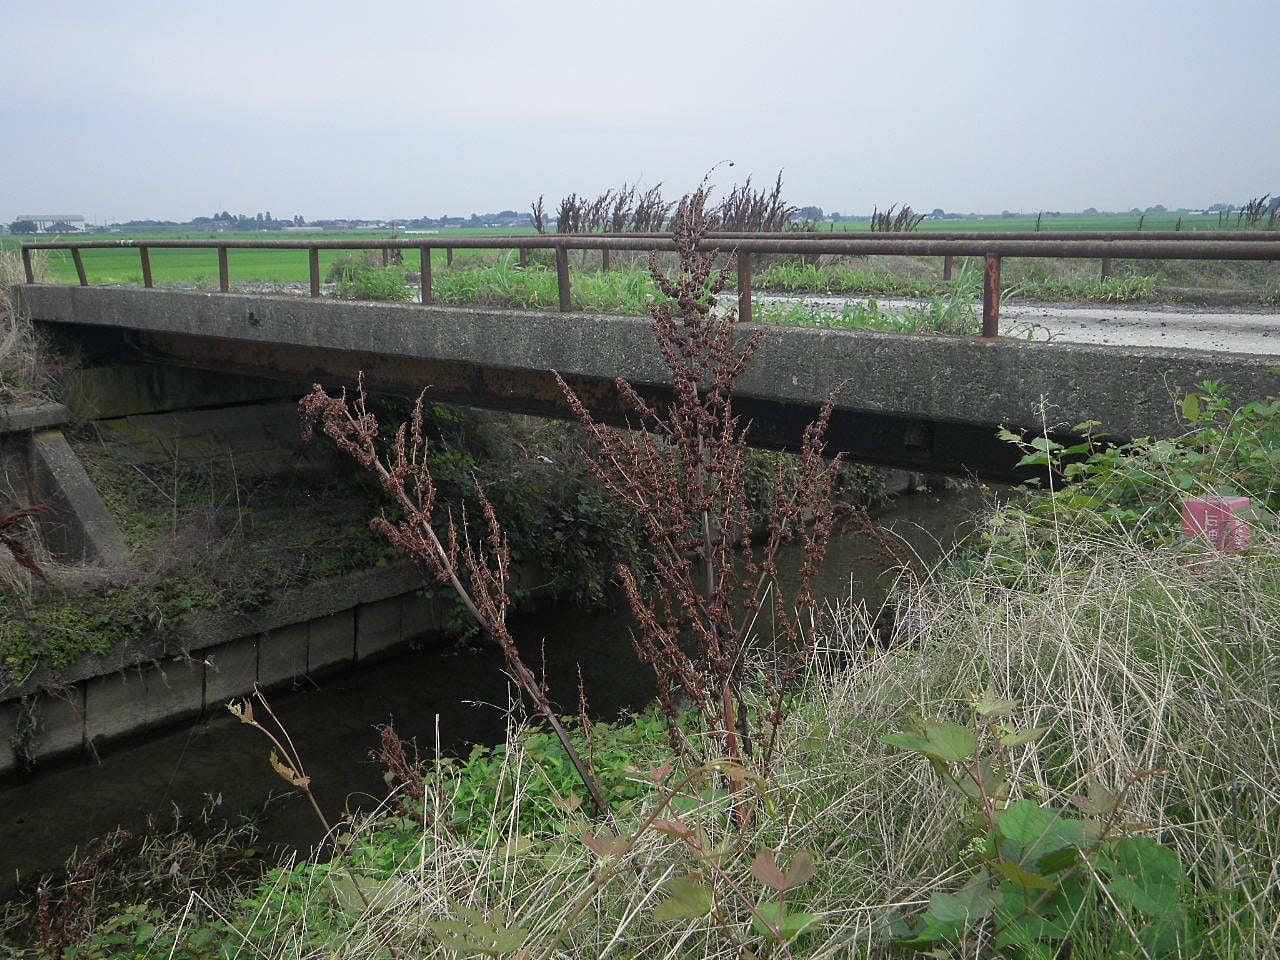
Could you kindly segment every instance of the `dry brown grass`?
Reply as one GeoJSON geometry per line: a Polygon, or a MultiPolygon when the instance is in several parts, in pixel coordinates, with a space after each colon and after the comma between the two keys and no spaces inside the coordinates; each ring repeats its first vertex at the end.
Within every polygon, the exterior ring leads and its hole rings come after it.
{"type": "MultiPolygon", "coordinates": [[[[723,869],[736,885],[759,893],[749,867],[751,850],[812,851],[816,876],[794,896],[821,924],[790,946],[795,957],[891,957],[886,925],[895,914],[921,909],[933,892],[957,889],[976,867],[964,849],[964,808],[917,756],[889,749],[879,740],[909,713],[962,719],[976,690],[1015,700],[1018,723],[1048,725],[1048,736],[1016,757],[1014,794],[1058,806],[1091,778],[1115,785],[1139,770],[1153,771],[1132,794],[1128,820],[1179,854],[1192,879],[1184,902],[1201,927],[1202,942],[1190,956],[1270,959],[1280,956],[1280,711],[1280,551],[1274,533],[1262,531],[1255,552],[1211,577],[1194,577],[1175,555],[1124,543],[1074,548],[1068,532],[1054,562],[1026,561],[1018,571],[954,573],[903,590],[893,647],[876,646],[866,612],[846,611],[842,627],[817,651],[808,684],[782,734],[779,766],[751,823],[735,822],[732,796],[714,795],[680,818],[734,844],[723,869]]],[[[489,829],[465,837],[449,830],[450,780],[432,789],[418,839],[376,888],[371,908],[354,910],[340,873],[308,870],[278,880],[270,897],[299,910],[287,921],[263,905],[260,932],[237,955],[284,957],[327,955],[372,959],[392,941],[416,957],[454,957],[431,932],[433,923],[448,918],[520,927],[521,956],[546,959],[567,957],[734,958],[744,944],[762,949],[741,906],[725,893],[716,914],[680,921],[655,922],[653,911],[672,879],[700,869],[673,836],[643,832],[603,883],[602,859],[577,838],[571,821],[563,834],[528,837],[520,830],[521,785],[542,777],[513,737],[504,763],[512,789],[482,814],[489,829]],[[355,918],[331,931],[335,909],[355,918]]],[[[1111,958],[1115,927],[1094,917],[1079,931],[1072,957],[1111,958]]]]}

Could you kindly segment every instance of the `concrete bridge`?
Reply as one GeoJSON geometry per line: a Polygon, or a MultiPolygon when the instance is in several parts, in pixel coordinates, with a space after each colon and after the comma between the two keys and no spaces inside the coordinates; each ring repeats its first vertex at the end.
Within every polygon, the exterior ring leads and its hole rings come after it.
{"type": "MultiPolygon", "coordinates": [[[[350,384],[362,369],[372,390],[414,395],[425,385],[434,400],[558,417],[569,415],[551,371],[559,371],[603,419],[624,423],[613,381],[624,377],[650,397],[662,397],[666,370],[654,348],[649,322],[644,318],[322,300],[287,297],[103,287],[26,284],[18,289],[21,307],[42,328],[74,343],[89,363],[124,360],[270,378],[300,386],[350,384]]],[[[774,326],[767,326],[763,346],[739,383],[735,406],[751,423],[752,444],[791,449],[832,389],[842,388],[829,436],[829,448],[868,463],[1003,479],[1019,477],[1018,453],[994,436],[1000,425],[1069,437],[1072,425],[1095,419],[1114,437],[1171,436],[1184,429],[1176,413],[1181,396],[1205,379],[1222,380],[1238,400],[1280,394],[1274,356],[774,326]]],[[[743,324],[743,336],[759,327],[743,324]]]]}

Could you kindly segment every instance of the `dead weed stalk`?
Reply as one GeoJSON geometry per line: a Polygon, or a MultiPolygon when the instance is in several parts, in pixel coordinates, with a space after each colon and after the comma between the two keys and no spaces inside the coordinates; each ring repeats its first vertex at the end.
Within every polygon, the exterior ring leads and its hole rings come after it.
{"type": "Polygon", "coordinates": [[[369,525],[441,582],[450,585],[484,636],[496,642],[503,652],[511,676],[553,730],[599,813],[608,818],[611,811],[597,782],[581,758],[551,704],[546,687],[526,665],[508,628],[510,549],[491,503],[478,491],[486,530],[482,536],[473,536],[464,514],[460,524],[448,517],[442,537],[436,530],[435,510],[437,489],[427,462],[428,446],[424,431],[424,399],[420,394],[409,423],[401,423],[387,452],[380,451],[376,442],[380,431],[376,416],[369,410],[361,374],[354,401],[349,402],[345,390],[332,397],[318,384],[298,403],[304,423],[304,436],[309,438],[316,422],[337,447],[375,475],[403,518],[394,522],[381,515],[373,518],[369,525]]]}
{"type": "Polygon", "coordinates": [[[680,698],[691,700],[727,756],[736,760],[760,747],[761,770],[769,770],[777,730],[785,715],[785,692],[809,650],[818,613],[811,588],[838,516],[832,493],[840,461],[823,458],[825,432],[836,400],[833,393],[803,435],[801,450],[790,472],[779,464],[763,546],[753,548],[746,474],[747,428],[733,412],[732,397],[735,382],[760,347],[763,331],[744,339],[734,335],[735,315],[717,308],[716,295],[727,285],[728,269],[715,267],[715,253],[699,251],[699,242],[718,218],[709,212],[706,183],[681,201],[671,226],[680,260],[677,272],[668,275],[652,257],[649,267],[664,297],[650,307],[658,348],[672,376],[673,401],[664,406],[649,403],[624,379],[616,383],[623,400],[636,416],[635,429],[623,430],[599,422],[565,381],[559,380],[570,406],[594,444],[582,455],[611,497],[637,514],[647,538],[653,574],[643,581],[626,565],[618,571],[640,630],[634,639],[638,655],[656,672],[659,702],[669,718],[673,748],[684,754],[690,748],[679,723],[680,698]],[[751,730],[742,696],[744,656],[759,634],[761,614],[772,617],[775,635],[774,668],[764,680],[768,701],[763,738],[751,730]],[[778,553],[789,543],[797,543],[804,557],[796,585],[787,591],[778,579],[778,553]]]}

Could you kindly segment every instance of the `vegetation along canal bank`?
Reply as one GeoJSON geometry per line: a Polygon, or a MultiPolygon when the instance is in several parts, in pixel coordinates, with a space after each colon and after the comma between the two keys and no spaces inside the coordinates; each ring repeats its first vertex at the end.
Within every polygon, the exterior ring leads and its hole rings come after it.
{"type": "MultiPolygon", "coordinates": [[[[319,857],[257,877],[242,869],[256,840],[247,831],[200,843],[191,830],[125,864],[115,837],[13,918],[14,951],[63,956],[703,956],[890,956],[909,949],[958,956],[1275,956],[1280,853],[1272,826],[1278,817],[1280,569],[1276,522],[1280,405],[1208,383],[1181,403],[1188,433],[1181,439],[1063,450],[1044,438],[1009,436],[1053,484],[990,514],[978,535],[937,566],[913,570],[874,525],[854,516],[883,562],[903,570],[881,620],[851,608],[815,628],[815,577],[840,511],[831,502],[841,478],[821,456],[820,422],[800,458],[775,464],[755,496],[729,399],[734,371],[751,358],[728,348],[710,297],[711,266],[687,244],[671,300],[654,304],[655,327],[684,403],[669,420],[640,408],[647,433],[618,434],[579,410],[590,472],[637,520],[636,551],[620,573],[637,625],[638,651],[658,694],[658,709],[612,722],[567,721],[546,708],[527,634],[506,617],[508,549],[488,518],[489,490],[477,489],[471,530],[488,531],[488,549],[450,538],[448,517],[436,509],[442,464],[418,456],[430,428],[416,418],[393,449],[369,447],[373,419],[393,424],[405,411],[370,411],[325,393],[312,394],[307,410],[338,451],[372,472],[399,508],[381,529],[390,541],[462,587],[461,603],[526,699],[528,720],[514,722],[500,747],[454,759],[423,746],[419,759],[388,735],[380,751],[396,796],[376,815],[341,826],[319,857]],[[1248,548],[1226,555],[1182,534],[1177,507],[1189,493],[1251,497],[1248,548]],[[709,391],[691,390],[700,357],[721,365],[709,391]],[[796,576],[781,577],[783,550],[799,552],[796,576]],[[754,509],[762,518],[755,545],[742,543],[754,509]],[[760,621],[770,622],[771,643],[749,642],[760,621]]],[[[282,781],[332,816],[323,778],[258,700],[239,711],[282,781]]],[[[697,238],[701,198],[692,197],[681,228],[697,238]]]]}

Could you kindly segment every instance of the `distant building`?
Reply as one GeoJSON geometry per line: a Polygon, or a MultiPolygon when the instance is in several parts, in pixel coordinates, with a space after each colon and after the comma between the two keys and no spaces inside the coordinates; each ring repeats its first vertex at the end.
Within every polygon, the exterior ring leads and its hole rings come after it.
{"type": "Polygon", "coordinates": [[[87,225],[84,217],[79,215],[58,214],[60,215],[19,215],[15,220],[20,221],[30,221],[35,224],[37,233],[82,233],[87,232],[87,225]]]}

